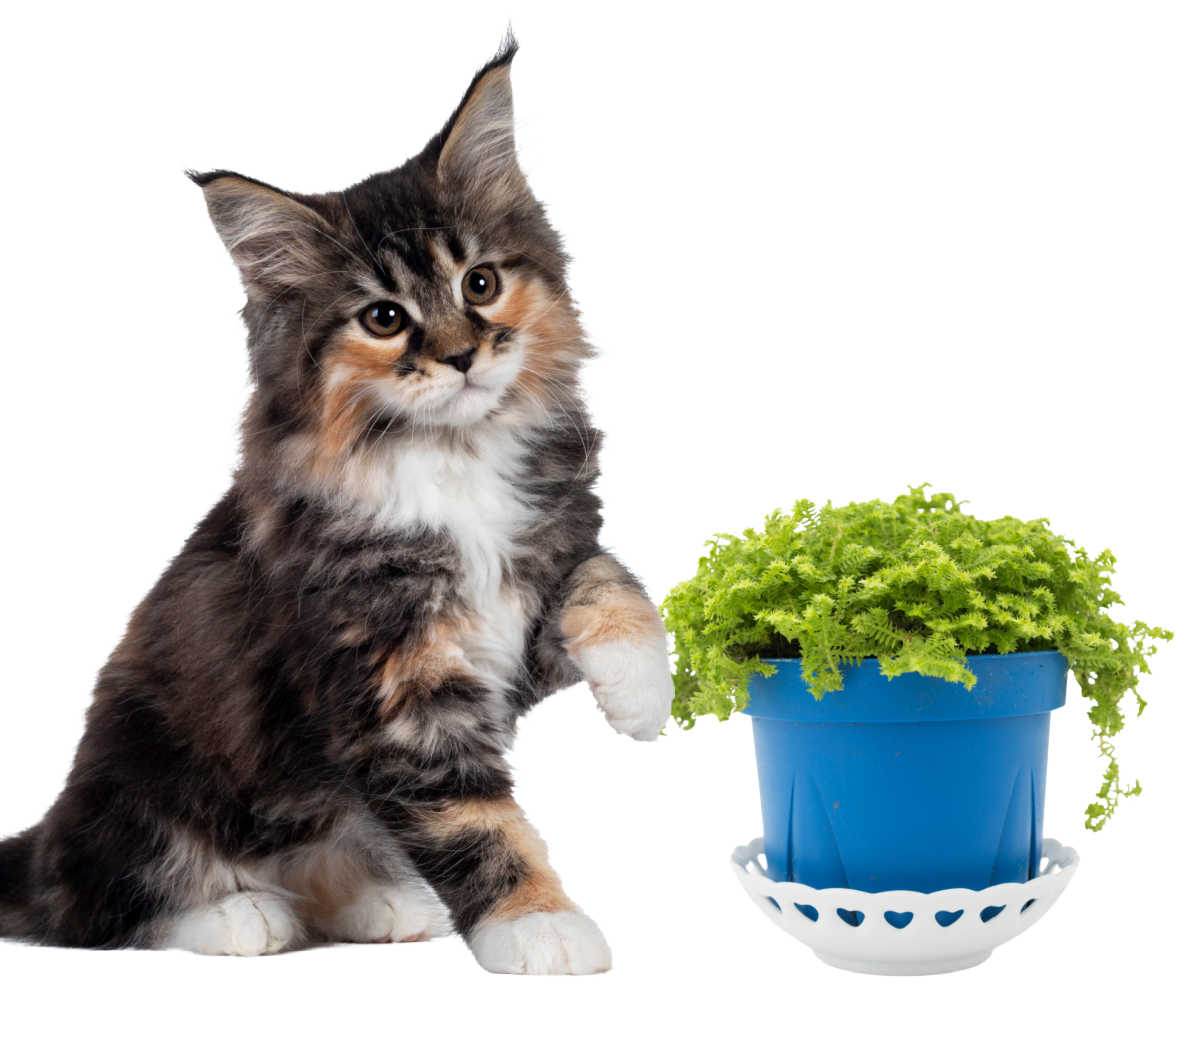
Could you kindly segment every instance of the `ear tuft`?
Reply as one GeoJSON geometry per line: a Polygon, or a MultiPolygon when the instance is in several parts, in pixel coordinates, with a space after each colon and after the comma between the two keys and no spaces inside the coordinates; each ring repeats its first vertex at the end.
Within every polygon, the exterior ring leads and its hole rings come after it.
{"type": "Polygon", "coordinates": [[[510,204],[529,192],[516,158],[510,66],[518,47],[510,27],[496,56],[477,72],[458,107],[441,133],[437,167],[438,178],[468,192],[480,194],[499,204],[510,204]]]}
{"type": "Polygon", "coordinates": [[[485,68],[501,64],[509,65],[520,46],[515,36],[510,22],[506,28],[505,34],[495,55],[485,68]]]}
{"type": "Polygon", "coordinates": [[[231,171],[222,169],[203,172],[191,169],[187,169],[185,174],[193,183],[203,188],[213,181],[222,177],[236,177],[239,175],[231,171]]]}
{"type": "Polygon", "coordinates": [[[212,222],[238,267],[249,294],[274,294],[297,288],[329,271],[328,251],[335,231],[322,216],[302,201],[265,183],[225,170],[200,173],[188,170],[187,176],[203,189],[212,222]]]}

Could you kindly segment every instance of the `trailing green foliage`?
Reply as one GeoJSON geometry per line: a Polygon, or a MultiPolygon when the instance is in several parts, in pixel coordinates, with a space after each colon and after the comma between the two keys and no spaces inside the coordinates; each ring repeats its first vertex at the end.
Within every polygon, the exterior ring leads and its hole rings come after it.
{"type": "Polygon", "coordinates": [[[951,493],[927,494],[923,485],[887,504],[880,500],[819,509],[807,500],[767,516],[763,529],[713,538],[695,576],[674,588],[662,606],[667,628],[674,635],[677,660],[673,714],[684,728],[693,726],[697,715],[711,713],[724,720],[747,705],[749,676],[774,673],[770,658],[801,658],[805,679],[816,699],[842,687],[841,665],[876,656],[885,676],[914,672],[972,686],[976,680],[965,664],[967,655],[1056,649],[1063,654],[1091,705],[1089,714],[1107,768],[1096,799],[1087,809],[1087,827],[1098,831],[1112,814],[1121,796],[1140,794],[1140,786],[1121,787],[1111,739],[1125,724],[1120,702],[1128,691],[1135,696],[1139,716],[1146,704],[1136,687],[1158,640],[1170,640],[1172,633],[1140,622],[1127,625],[1112,618],[1106,610],[1122,601],[1110,585],[1116,559],[1106,550],[1094,557],[1049,529],[1047,520],[979,519],[967,514],[951,493]]]}

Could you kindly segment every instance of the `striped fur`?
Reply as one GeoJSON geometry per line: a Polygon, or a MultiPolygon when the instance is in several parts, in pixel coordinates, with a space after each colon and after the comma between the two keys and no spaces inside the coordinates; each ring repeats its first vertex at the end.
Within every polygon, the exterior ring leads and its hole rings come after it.
{"type": "Polygon", "coordinates": [[[587,677],[616,727],[643,738],[662,724],[666,656],[656,615],[632,576],[598,546],[599,502],[593,491],[600,440],[579,397],[578,366],[589,354],[566,286],[563,248],[516,166],[508,74],[512,44],[477,75],[455,115],[418,157],[341,192],[304,197],[224,171],[194,176],[247,287],[245,315],[254,386],[243,427],[243,458],[232,484],[141,604],[100,676],[68,785],[38,827],[0,845],[0,935],[75,947],[166,946],[220,953],[260,954],[328,939],[419,939],[454,924],[487,967],[500,971],[591,971],[608,966],[604,938],[566,897],[536,833],[514,802],[506,755],[518,716],[556,689],[587,677]],[[375,337],[358,315],[380,299],[404,309],[403,329],[390,338],[375,337]],[[480,263],[493,269],[500,294],[477,307],[464,301],[463,278],[480,263]],[[636,662],[614,677],[612,652],[636,662]],[[589,673],[589,651],[609,652],[589,673]]]}

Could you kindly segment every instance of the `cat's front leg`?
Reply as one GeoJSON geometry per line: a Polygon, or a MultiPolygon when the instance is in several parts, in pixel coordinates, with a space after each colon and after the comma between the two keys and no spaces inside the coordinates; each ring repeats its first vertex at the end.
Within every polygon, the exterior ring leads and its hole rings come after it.
{"type": "Polygon", "coordinates": [[[608,970],[612,956],[599,928],[568,899],[547,858],[545,846],[512,797],[512,780],[503,756],[508,743],[506,723],[492,718],[505,692],[473,674],[461,654],[430,648],[416,664],[411,653],[404,658],[405,673],[420,672],[419,682],[393,688],[385,703],[386,724],[363,777],[363,801],[445,906],[454,925],[483,967],[492,972],[534,974],[584,974],[608,970]],[[435,672],[442,674],[440,683],[429,680],[435,672]]]}
{"type": "Polygon", "coordinates": [[[502,794],[403,805],[394,801],[382,810],[413,861],[447,907],[455,925],[481,966],[491,972],[513,974],[587,974],[607,971],[611,966],[611,952],[598,926],[568,898],[547,859],[545,845],[510,795],[502,794]]]}
{"type": "Polygon", "coordinates": [[[567,655],[587,681],[612,728],[639,740],[654,740],[668,719],[674,692],[668,660],[665,629],[655,606],[647,597],[634,577],[613,557],[602,552],[581,564],[572,573],[559,618],[560,634],[567,655]]]}
{"type": "Polygon", "coordinates": [[[479,914],[478,918],[463,927],[465,939],[479,963],[490,972],[517,974],[591,974],[611,969],[611,951],[598,926],[567,897],[547,858],[545,844],[514,801],[507,797],[496,800],[476,800],[452,804],[429,819],[425,829],[434,857],[462,861],[462,853],[479,852],[479,866],[461,898],[451,897],[479,914]]]}

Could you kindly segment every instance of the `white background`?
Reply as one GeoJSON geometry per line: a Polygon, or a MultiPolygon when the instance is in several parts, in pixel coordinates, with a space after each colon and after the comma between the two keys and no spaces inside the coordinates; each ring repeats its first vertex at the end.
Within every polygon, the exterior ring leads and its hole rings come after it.
{"type": "Polygon", "coordinates": [[[1020,1032],[1065,1026],[1088,1034],[1187,1026],[1194,906],[1197,693],[1188,657],[1195,623],[1195,373],[1200,226],[1195,8],[1188,4],[1084,2],[663,5],[337,3],[21,6],[5,13],[0,68],[3,101],[2,248],[3,679],[0,683],[0,832],[34,823],[61,787],[94,678],[134,606],[230,479],[246,382],[237,279],[182,168],[225,166],[298,190],[332,190],[404,160],[439,127],[511,18],[523,45],[514,70],[521,161],[575,256],[573,287],[601,356],[585,376],[605,445],[606,541],[643,576],[656,599],[692,572],[707,535],[745,527],[796,498],[888,498],[925,479],[970,499],[979,515],[1044,516],[1089,549],[1113,548],[1130,615],[1177,629],[1143,686],[1151,707],[1119,742],[1126,773],[1146,786],[1099,837],[1082,830],[1083,809],[1101,773],[1078,694],[1054,717],[1046,832],[1082,851],[1079,878],[1037,927],[970,973],[910,980],[854,976],[827,968],[760,916],[728,873],[728,851],[760,830],[748,720],[708,721],[647,747],[612,734],[581,687],[558,695],[524,721],[514,756],[520,793],[572,895],[600,922],[615,949],[615,970],[603,978],[532,980],[485,975],[461,944],[323,949],[254,962],[132,952],[106,954],[0,945],[0,1007],[9,1033],[83,1020],[89,1032],[586,1032],[1020,1032]]]}

